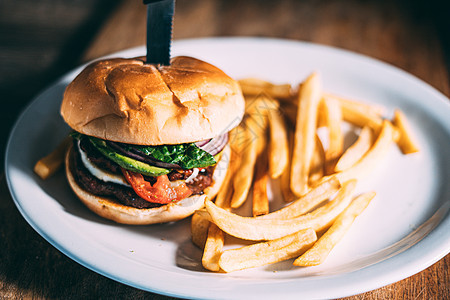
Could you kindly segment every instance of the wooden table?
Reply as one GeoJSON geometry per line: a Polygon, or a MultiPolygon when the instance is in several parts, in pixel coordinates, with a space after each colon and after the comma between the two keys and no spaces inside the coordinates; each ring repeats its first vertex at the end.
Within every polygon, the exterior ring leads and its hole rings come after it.
{"type": "MultiPolygon", "coordinates": [[[[273,1],[179,0],[177,4],[174,29],[174,39],[213,36],[261,36],[294,39],[339,47],[374,57],[403,69],[424,80],[446,95],[450,96],[449,70],[450,54],[450,28],[445,1],[431,1],[426,6],[420,1],[372,1],[342,0],[320,1],[306,0],[302,1],[286,0],[273,1]]],[[[58,251],[31,229],[17,211],[7,190],[3,174],[1,178],[0,192],[0,298],[23,298],[44,299],[49,298],[74,299],[87,298],[168,299],[166,297],[141,291],[113,281],[97,274],[74,262],[58,251]]],[[[81,57],[73,65],[119,50],[144,44],[146,13],[140,1],[124,1],[115,6],[111,14],[97,12],[96,19],[98,32],[89,43],[81,44],[87,40],[74,40],[78,50],[86,49],[81,57]]],[[[450,254],[422,272],[396,283],[347,299],[450,299],[450,277],[449,272],[450,254]]],[[[0,57],[7,57],[4,49],[10,50],[2,46],[0,50],[0,57]]],[[[43,74],[49,70],[43,67],[39,70],[43,74]]],[[[66,64],[66,69],[58,69],[65,72],[72,65],[66,64]]],[[[2,133],[2,144],[6,139],[6,133],[2,133]]],[[[14,107],[23,107],[23,101],[14,107]]],[[[67,50],[69,47],[62,47],[59,51],[67,50]]],[[[59,24],[49,24],[50,28],[59,24]]]]}

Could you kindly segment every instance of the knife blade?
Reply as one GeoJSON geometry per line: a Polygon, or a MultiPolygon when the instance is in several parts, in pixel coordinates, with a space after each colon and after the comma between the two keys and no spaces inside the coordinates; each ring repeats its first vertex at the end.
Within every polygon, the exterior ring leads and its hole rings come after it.
{"type": "Polygon", "coordinates": [[[175,0],[143,0],[144,4],[147,4],[147,49],[146,62],[147,64],[170,65],[170,50],[172,35],[172,27],[175,4],[175,0]]]}

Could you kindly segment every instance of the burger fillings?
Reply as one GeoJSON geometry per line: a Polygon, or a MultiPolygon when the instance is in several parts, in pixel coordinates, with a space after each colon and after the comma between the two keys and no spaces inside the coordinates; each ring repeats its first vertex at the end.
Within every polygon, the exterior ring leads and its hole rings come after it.
{"type": "MultiPolygon", "coordinates": [[[[161,146],[146,146],[123,144],[101,140],[96,138],[82,135],[74,132],[72,136],[77,140],[74,153],[79,152],[80,158],[86,170],[101,181],[110,182],[131,187],[142,199],[152,203],[165,204],[185,198],[193,194],[203,194],[204,180],[196,180],[198,175],[208,179],[206,185],[210,185],[211,181],[208,167],[215,165],[228,139],[226,133],[219,138],[212,139],[206,143],[201,143],[204,147],[211,144],[212,140],[218,141],[219,146],[214,148],[214,152],[209,153],[194,144],[165,145],[161,146]],[[154,185],[156,177],[156,183],[165,183],[171,186],[162,189],[158,188],[162,185],[154,185]],[[153,186],[148,186],[146,182],[153,183],[153,186]],[[96,165],[95,161],[100,162],[100,166],[96,165]],[[96,157],[91,153],[97,152],[96,157]],[[181,180],[187,175],[187,179],[181,180]]],[[[106,194],[101,190],[93,188],[89,184],[84,184],[85,188],[95,194],[106,194]]],[[[130,206],[143,207],[142,201],[138,203],[128,202],[130,206]]],[[[84,176],[78,163],[79,167],[77,171],[79,177],[84,176]]],[[[150,203],[144,206],[151,207],[150,203]]],[[[96,183],[97,186],[103,183],[96,183]]]]}

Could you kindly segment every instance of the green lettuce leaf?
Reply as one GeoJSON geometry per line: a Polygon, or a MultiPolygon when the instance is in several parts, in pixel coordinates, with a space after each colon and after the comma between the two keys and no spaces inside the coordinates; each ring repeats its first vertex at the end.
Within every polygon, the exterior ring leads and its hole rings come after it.
{"type": "Polygon", "coordinates": [[[196,146],[194,143],[190,143],[186,144],[169,145],[153,146],[148,146],[128,145],[142,152],[147,155],[164,162],[169,163],[177,164],[184,169],[188,169],[206,167],[212,165],[216,163],[214,156],[196,146]]]}

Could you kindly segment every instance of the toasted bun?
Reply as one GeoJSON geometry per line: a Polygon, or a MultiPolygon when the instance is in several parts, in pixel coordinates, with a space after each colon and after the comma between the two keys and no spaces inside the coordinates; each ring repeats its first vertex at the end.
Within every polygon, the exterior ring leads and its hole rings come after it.
{"type": "Polygon", "coordinates": [[[148,145],[175,144],[193,142],[213,137],[230,130],[240,122],[244,113],[244,100],[238,83],[219,69],[205,62],[189,57],[174,57],[170,66],[158,66],[144,64],[144,58],[103,60],[95,62],[86,67],[66,88],[61,108],[61,115],[71,128],[83,134],[113,141],[133,144],[148,145]]]}
{"type": "Polygon", "coordinates": [[[178,202],[165,205],[156,208],[140,209],[123,205],[106,197],[93,195],[82,188],[77,184],[71,172],[71,151],[73,151],[73,147],[69,148],[66,154],[65,161],[66,168],[65,169],[67,178],[70,186],[79,199],[91,210],[100,216],[114,221],[119,223],[135,225],[144,225],[176,221],[188,217],[196,211],[204,206],[205,199],[210,199],[214,198],[221,186],[227,171],[230,154],[230,147],[227,145],[218,163],[213,174],[213,184],[204,190],[204,194],[191,196],[178,202]]]}

